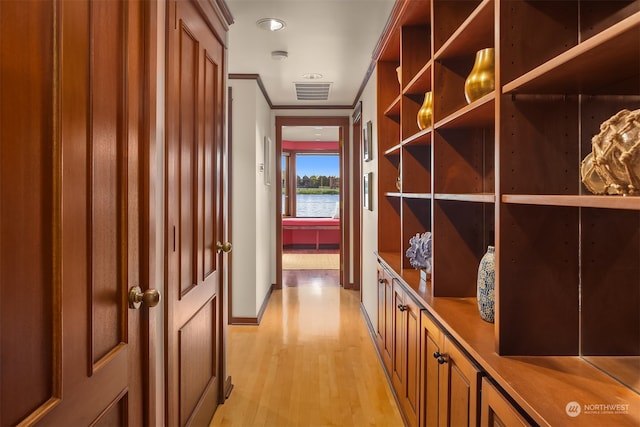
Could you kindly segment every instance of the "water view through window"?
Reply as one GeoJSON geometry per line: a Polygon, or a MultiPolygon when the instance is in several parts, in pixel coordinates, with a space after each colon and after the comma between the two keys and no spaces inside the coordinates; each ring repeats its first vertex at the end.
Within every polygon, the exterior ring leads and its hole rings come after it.
{"type": "MultiPolygon", "coordinates": [[[[339,217],[339,202],[340,198],[339,191],[340,182],[339,175],[339,165],[340,161],[338,153],[326,153],[318,154],[296,153],[295,157],[296,181],[296,205],[295,212],[291,215],[298,217],[335,218],[339,217]]],[[[287,202],[283,192],[282,201],[283,205],[287,202]]],[[[283,171],[285,160],[283,156],[283,171]]]]}

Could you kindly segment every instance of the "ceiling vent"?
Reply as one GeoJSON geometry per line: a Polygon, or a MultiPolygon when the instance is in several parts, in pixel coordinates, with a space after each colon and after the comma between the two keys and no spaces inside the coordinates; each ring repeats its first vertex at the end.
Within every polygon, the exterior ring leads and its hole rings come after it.
{"type": "Polygon", "coordinates": [[[328,100],[328,98],[332,83],[293,83],[295,84],[297,100],[304,101],[324,101],[328,100]]]}

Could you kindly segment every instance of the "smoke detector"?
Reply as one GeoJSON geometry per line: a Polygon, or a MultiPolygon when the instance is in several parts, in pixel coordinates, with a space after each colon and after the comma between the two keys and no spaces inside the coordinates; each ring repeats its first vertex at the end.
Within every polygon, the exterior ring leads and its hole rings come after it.
{"type": "Polygon", "coordinates": [[[274,50],[276,51],[272,51],[271,54],[272,59],[277,61],[281,61],[285,60],[288,56],[288,52],[287,51],[279,50],[274,50]]]}

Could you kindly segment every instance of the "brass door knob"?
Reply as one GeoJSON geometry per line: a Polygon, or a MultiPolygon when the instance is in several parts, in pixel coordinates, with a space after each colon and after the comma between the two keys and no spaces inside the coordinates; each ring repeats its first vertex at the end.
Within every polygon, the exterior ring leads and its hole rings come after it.
{"type": "Polygon", "coordinates": [[[139,309],[143,302],[147,307],[155,307],[159,302],[161,297],[159,291],[155,289],[148,289],[143,292],[139,286],[133,286],[129,291],[129,308],[134,309],[139,309]]]}
{"type": "Polygon", "coordinates": [[[218,241],[217,246],[218,253],[222,252],[227,253],[231,252],[232,248],[232,244],[229,242],[227,242],[223,243],[219,242],[218,241]]]}

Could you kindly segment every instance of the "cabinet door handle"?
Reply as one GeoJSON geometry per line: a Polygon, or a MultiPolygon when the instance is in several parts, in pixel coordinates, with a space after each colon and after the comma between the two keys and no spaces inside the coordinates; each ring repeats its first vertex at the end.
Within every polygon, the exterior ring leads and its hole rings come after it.
{"type": "Polygon", "coordinates": [[[398,309],[402,312],[406,311],[408,308],[408,306],[407,305],[399,304],[397,305],[398,309]]]}
{"type": "Polygon", "coordinates": [[[385,283],[385,279],[379,279],[379,284],[384,284],[385,283]]]}
{"type": "Polygon", "coordinates": [[[442,354],[439,352],[437,351],[433,353],[433,357],[436,359],[439,364],[443,364],[447,362],[448,361],[446,357],[442,354]]]}

